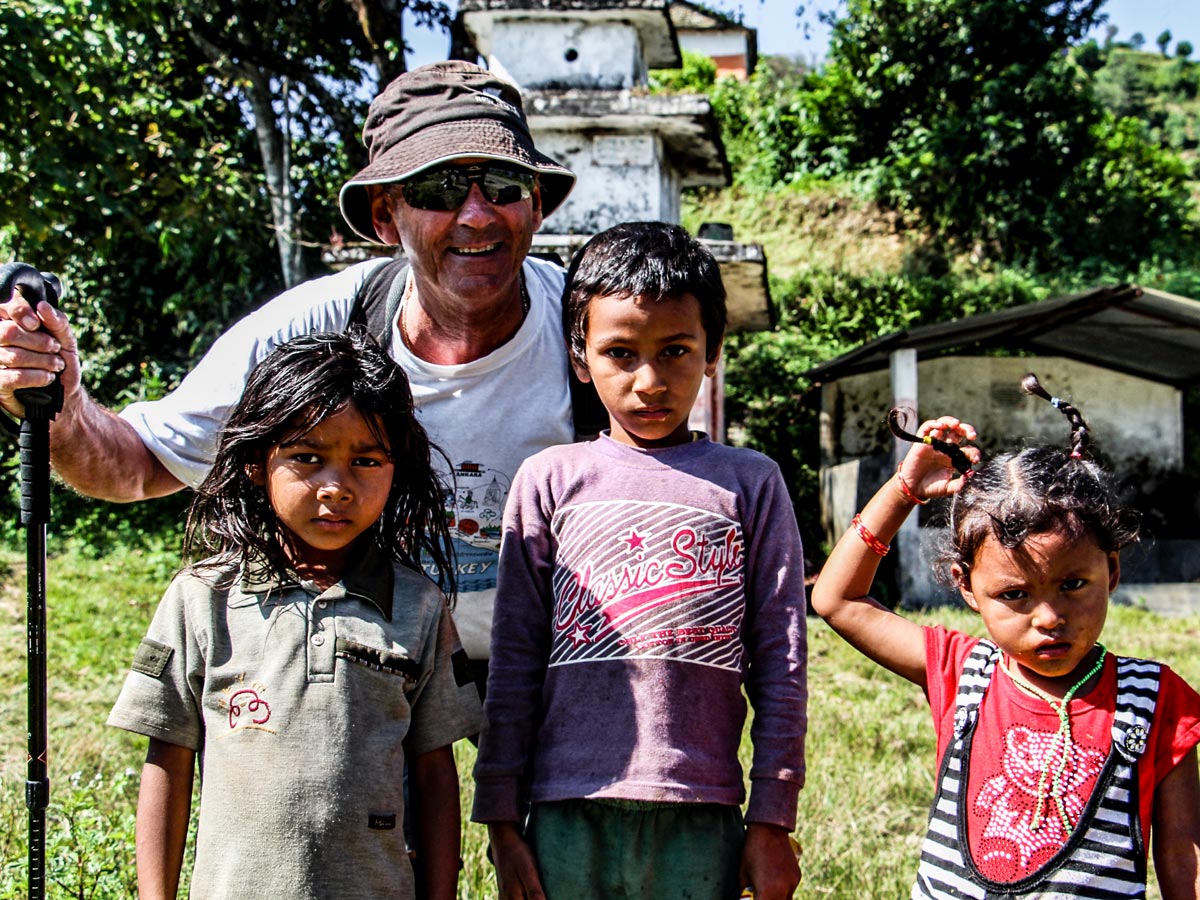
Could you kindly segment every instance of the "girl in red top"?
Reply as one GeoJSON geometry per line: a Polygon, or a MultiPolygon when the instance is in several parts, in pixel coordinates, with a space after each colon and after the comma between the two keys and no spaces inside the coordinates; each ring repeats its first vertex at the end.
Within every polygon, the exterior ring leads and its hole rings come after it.
{"type": "Polygon", "coordinates": [[[1136,516],[1118,504],[1109,476],[1087,456],[1088,428],[1074,406],[1049,396],[1031,374],[1023,382],[1024,389],[1050,401],[1072,421],[1071,449],[1031,448],[980,463],[973,427],[950,416],[924,422],[914,436],[899,429],[897,410],[888,417],[895,433],[916,442],[893,477],[870,500],[832,552],[812,593],[812,606],[843,638],[881,665],[922,687],[929,699],[938,736],[938,786],[913,898],[1055,897],[1144,897],[1150,834],[1159,885],[1164,899],[1200,898],[1200,792],[1196,745],[1200,740],[1200,696],[1165,665],[1113,655],[1099,642],[1111,592],[1119,582],[1119,549],[1138,538],[1136,516]],[[939,567],[982,619],[990,639],[915,625],[867,596],[880,559],[911,509],[936,497],[949,497],[947,543],[939,567]]]}

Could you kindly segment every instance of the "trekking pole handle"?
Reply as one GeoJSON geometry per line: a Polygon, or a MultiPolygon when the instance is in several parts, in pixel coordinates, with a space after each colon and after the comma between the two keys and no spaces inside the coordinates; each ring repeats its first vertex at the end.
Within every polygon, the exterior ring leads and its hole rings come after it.
{"type": "MultiPolygon", "coordinates": [[[[14,291],[19,289],[28,302],[35,308],[42,300],[56,305],[62,295],[61,281],[54,274],[40,271],[33,266],[22,262],[12,262],[0,266],[0,302],[7,302],[14,291]]],[[[23,388],[15,392],[15,397],[25,405],[25,419],[50,421],[61,411],[63,400],[62,388],[56,375],[52,384],[42,388],[23,388]]]]}

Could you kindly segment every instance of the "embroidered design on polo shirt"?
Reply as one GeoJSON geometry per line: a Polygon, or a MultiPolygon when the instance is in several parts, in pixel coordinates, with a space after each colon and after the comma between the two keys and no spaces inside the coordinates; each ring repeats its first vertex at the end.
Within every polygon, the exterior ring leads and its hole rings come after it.
{"type": "Polygon", "coordinates": [[[277,734],[276,730],[265,726],[271,717],[270,705],[264,697],[266,686],[259,682],[245,683],[243,675],[232,685],[221,691],[225,696],[218,701],[218,706],[226,712],[230,730],[217,738],[224,738],[241,731],[256,730],[277,734]]]}

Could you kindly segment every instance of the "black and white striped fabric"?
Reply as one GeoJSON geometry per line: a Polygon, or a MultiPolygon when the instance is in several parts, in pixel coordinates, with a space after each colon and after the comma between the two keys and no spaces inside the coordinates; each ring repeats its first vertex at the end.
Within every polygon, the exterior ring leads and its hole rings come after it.
{"type": "Polygon", "coordinates": [[[994,882],[980,874],[969,854],[966,818],[960,811],[969,774],[970,747],[980,705],[1001,654],[996,646],[985,639],[974,648],[965,663],[956,699],[955,736],[945,753],[916,881],[911,896],[914,900],[1048,898],[1095,898],[1101,900],[1145,897],[1146,857],[1139,820],[1136,763],[1146,746],[1158,694],[1160,665],[1150,661],[1117,656],[1117,687],[1111,749],[1091,795],[1068,840],[1059,852],[1033,875],[1015,882],[994,882]]]}

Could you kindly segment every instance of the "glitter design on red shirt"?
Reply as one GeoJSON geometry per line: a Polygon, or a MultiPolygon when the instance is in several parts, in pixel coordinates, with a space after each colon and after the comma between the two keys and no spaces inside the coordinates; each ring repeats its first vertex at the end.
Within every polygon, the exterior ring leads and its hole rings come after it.
{"type": "Polygon", "coordinates": [[[1067,762],[1055,791],[1052,777],[1063,757],[1062,736],[1052,732],[1036,731],[1025,726],[1013,726],[1006,731],[1000,772],[984,781],[973,803],[973,814],[986,820],[978,847],[973,848],[976,864],[981,874],[995,881],[1010,882],[1030,875],[1052,858],[1070,837],[1061,820],[1060,809],[1064,810],[1072,827],[1078,822],[1105,761],[1105,753],[1071,742],[1067,762]],[[1033,825],[1040,803],[1041,813],[1037,828],[1033,825]],[[1048,763],[1050,776],[1043,779],[1042,774],[1048,763]]]}

